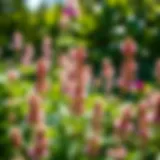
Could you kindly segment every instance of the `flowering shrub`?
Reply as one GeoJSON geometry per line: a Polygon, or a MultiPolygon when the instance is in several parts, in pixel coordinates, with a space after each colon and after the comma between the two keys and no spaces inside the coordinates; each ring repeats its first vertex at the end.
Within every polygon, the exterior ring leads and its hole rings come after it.
{"type": "MultiPolygon", "coordinates": [[[[104,59],[102,63],[102,71],[99,78],[99,83],[94,79],[97,79],[93,71],[92,66],[87,63],[87,51],[82,47],[70,49],[67,53],[59,55],[57,59],[56,65],[52,65],[51,57],[53,52],[51,43],[52,41],[50,37],[44,37],[42,44],[42,56],[36,61],[33,60],[33,45],[25,45],[24,55],[19,57],[19,64],[15,63],[14,68],[6,68],[7,62],[2,63],[4,69],[0,75],[0,83],[1,89],[0,93],[1,105],[0,118],[1,116],[1,126],[3,133],[0,138],[4,148],[2,155],[2,159],[27,159],[38,160],[45,159],[49,160],[56,159],[58,160],[63,159],[103,159],[128,160],[159,159],[160,137],[160,132],[159,128],[160,118],[160,93],[156,86],[148,84],[138,79],[137,72],[138,66],[134,56],[137,49],[136,43],[131,38],[127,38],[122,45],[122,53],[124,56],[119,75],[110,59],[104,59]],[[103,93],[97,90],[101,85],[103,89],[103,93]],[[118,93],[113,90],[118,90],[118,93]]],[[[159,83],[159,59],[155,64],[155,71],[156,84],[159,83]]],[[[18,38],[22,34],[18,33],[18,38]]]]}

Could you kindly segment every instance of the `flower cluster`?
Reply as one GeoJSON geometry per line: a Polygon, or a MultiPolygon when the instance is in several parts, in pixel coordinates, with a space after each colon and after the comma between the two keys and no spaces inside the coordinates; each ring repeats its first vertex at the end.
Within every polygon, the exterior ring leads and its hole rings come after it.
{"type": "Polygon", "coordinates": [[[114,126],[115,128],[115,134],[121,138],[122,139],[124,139],[128,137],[133,132],[134,128],[132,120],[133,116],[132,108],[131,106],[127,106],[127,108],[126,106],[122,112],[121,116],[117,119],[116,118],[114,126]]]}
{"type": "Polygon", "coordinates": [[[107,92],[105,93],[110,93],[111,92],[114,85],[114,79],[115,71],[114,67],[112,63],[109,59],[104,59],[102,63],[102,74],[105,80],[105,84],[104,84],[106,87],[105,91],[107,92]]]}
{"type": "MultiPolygon", "coordinates": [[[[105,157],[120,160],[126,160],[130,151],[129,145],[134,148],[145,150],[156,138],[159,129],[160,117],[160,92],[158,90],[150,90],[142,94],[142,99],[135,103],[130,102],[125,105],[118,106],[117,102],[120,103],[125,102],[120,97],[114,96],[106,96],[99,94],[103,100],[102,103],[97,100],[95,104],[94,98],[98,96],[96,91],[91,94],[89,93],[94,87],[98,87],[94,83],[94,76],[91,66],[85,62],[87,62],[87,57],[86,50],[82,47],[70,49],[66,54],[59,55],[59,64],[52,78],[55,78],[58,85],[54,88],[54,82],[51,89],[53,93],[49,94],[48,72],[51,66],[52,46],[52,42],[50,37],[47,36],[43,38],[41,49],[42,53],[42,57],[37,61],[35,73],[36,80],[34,86],[30,86],[34,88],[29,96],[28,102],[23,123],[22,123],[25,129],[16,126],[12,127],[9,133],[10,142],[15,150],[20,152],[25,150],[25,157],[32,160],[48,159],[50,155],[50,149],[49,136],[55,136],[55,155],[57,156],[61,151],[62,141],[67,137],[67,146],[72,140],[71,144],[79,135],[83,136],[76,143],[76,145],[85,151],[84,157],[97,158],[103,153],[105,157]],[[45,109],[44,105],[45,97],[49,103],[47,115],[45,113],[45,109]],[[29,137],[26,142],[24,132],[29,128],[29,137]],[[54,124],[55,130],[47,132],[50,124],[54,124]],[[55,100],[49,97],[53,95],[54,96],[61,95],[55,100]],[[66,107],[69,107],[72,114],[68,114],[66,107]],[[60,81],[57,81],[57,73],[60,73],[58,77],[60,81]],[[71,132],[75,134],[70,137],[69,138],[71,132]],[[85,123],[79,124],[80,123],[85,119],[85,123]],[[136,139],[132,141],[132,136],[136,139]],[[109,142],[108,136],[112,140],[109,142]],[[81,141],[81,145],[77,144],[81,141]],[[57,105],[52,107],[52,104],[57,105]],[[86,136],[86,131],[88,131],[86,136]]],[[[119,89],[127,94],[136,90],[145,90],[145,86],[143,82],[137,79],[137,64],[135,58],[135,54],[137,50],[136,43],[130,38],[126,38],[121,47],[124,58],[120,70],[119,89]]],[[[20,79],[20,73],[24,74],[15,69],[13,69],[8,71],[7,75],[8,81],[4,85],[9,91],[6,95],[10,98],[7,102],[7,106],[15,106],[21,103],[16,98],[25,95],[23,91],[14,92],[14,88],[12,86],[17,85],[20,79]]],[[[113,63],[109,59],[105,58],[102,62],[102,68],[101,75],[105,82],[102,86],[106,94],[111,93],[117,82],[113,63]]],[[[26,44],[22,58],[22,62],[25,66],[31,64],[34,53],[34,49],[32,44],[26,44]]],[[[18,44],[23,40],[19,32],[15,36],[14,49],[19,52],[22,48],[22,44],[18,44]]],[[[158,59],[155,65],[155,77],[158,84],[160,79],[160,75],[159,71],[160,67],[160,60],[158,59]]],[[[9,113],[8,119],[10,123],[15,124],[19,117],[15,114],[18,111],[9,113]]],[[[77,155],[82,154],[77,151],[77,155]]],[[[95,77],[99,80],[101,77],[95,77]]],[[[22,89],[26,90],[27,86],[22,89]]],[[[20,153],[17,157],[21,157],[20,153]]],[[[98,85],[99,81],[96,82],[98,85]]]]}
{"type": "Polygon", "coordinates": [[[35,87],[37,92],[44,93],[46,90],[47,92],[48,86],[48,82],[46,78],[48,70],[49,70],[49,64],[47,60],[43,58],[41,58],[38,62],[37,64],[36,75],[37,78],[36,85],[35,87]]]}
{"type": "Polygon", "coordinates": [[[14,32],[12,40],[12,48],[17,52],[21,51],[23,47],[23,37],[21,33],[22,32],[17,32],[19,31],[15,32],[14,32]]]}
{"type": "Polygon", "coordinates": [[[34,49],[33,45],[29,43],[30,44],[26,44],[24,50],[24,54],[22,58],[22,63],[25,65],[30,65],[32,61],[34,54],[34,49]]]}
{"type": "Polygon", "coordinates": [[[34,137],[34,141],[33,145],[30,149],[29,152],[29,156],[32,158],[30,159],[36,160],[34,159],[38,160],[44,158],[46,158],[48,155],[48,139],[46,138],[45,131],[45,129],[46,131],[45,126],[38,126],[40,127],[36,128],[34,137]]]}
{"type": "Polygon", "coordinates": [[[72,19],[72,18],[77,17],[80,15],[79,5],[77,0],[66,0],[64,8],[62,9],[62,13],[60,21],[60,25],[62,28],[66,28],[69,24],[72,19]]]}
{"type": "Polygon", "coordinates": [[[90,156],[98,156],[98,155],[100,151],[101,143],[102,131],[103,127],[103,123],[104,113],[102,104],[99,102],[98,101],[95,105],[95,107],[93,109],[92,117],[91,121],[91,125],[92,135],[90,135],[88,140],[87,143],[87,154],[90,156]]]}
{"type": "Polygon", "coordinates": [[[120,73],[119,83],[119,87],[125,92],[131,91],[131,90],[136,88],[135,84],[133,83],[136,81],[137,77],[136,78],[137,70],[137,64],[134,57],[137,49],[135,48],[137,48],[135,43],[134,40],[129,37],[129,38],[126,39],[123,43],[121,47],[121,50],[124,56],[124,59],[121,66],[120,73]]]}
{"type": "Polygon", "coordinates": [[[78,115],[83,113],[84,111],[84,99],[87,95],[87,91],[91,78],[91,70],[90,66],[86,65],[85,62],[86,54],[84,49],[83,48],[80,48],[76,49],[72,49],[68,55],[62,55],[62,57],[60,57],[60,62],[62,70],[60,76],[61,74],[60,80],[61,78],[61,84],[63,92],[67,94],[69,97],[73,98],[71,109],[73,113],[78,114],[78,115]]]}

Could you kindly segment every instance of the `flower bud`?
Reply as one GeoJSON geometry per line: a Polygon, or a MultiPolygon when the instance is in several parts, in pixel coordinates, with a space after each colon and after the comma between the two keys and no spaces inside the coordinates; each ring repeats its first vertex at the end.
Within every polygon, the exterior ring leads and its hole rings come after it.
{"type": "Polygon", "coordinates": [[[42,122],[43,120],[43,113],[41,109],[41,98],[37,95],[33,95],[30,97],[29,104],[29,112],[28,119],[29,123],[33,124],[37,124],[42,122]]]}

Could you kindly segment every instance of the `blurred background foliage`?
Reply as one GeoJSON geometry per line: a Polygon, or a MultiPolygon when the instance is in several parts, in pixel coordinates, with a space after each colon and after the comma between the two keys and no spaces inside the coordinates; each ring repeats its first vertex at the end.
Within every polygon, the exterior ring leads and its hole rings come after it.
{"type": "MultiPolygon", "coordinates": [[[[41,38],[46,34],[52,35],[53,39],[55,54],[64,51],[68,48],[79,45],[85,46],[88,50],[89,54],[89,60],[95,67],[98,70],[101,61],[104,56],[111,57],[116,66],[119,65],[121,57],[119,47],[120,43],[126,36],[130,35],[137,41],[139,49],[137,57],[141,69],[139,73],[140,77],[145,80],[151,80],[152,78],[151,70],[155,59],[159,56],[160,50],[159,46],[160,40],[160,2],[153,0],[98,0],[80,0],[80,7],[81,15],[77,18],[73,19],[70,25],[70,28],[65,30],[59,27],[61,12],[63,5],[63,1],[53,1],[43,0],[35,10],[27,6],[27,1],[21,0],[0,0],[0,24],[1,28],[0,33],[0,46],[3,48],[8,48],[12,33],[16,30],[21,31],[24,35],[26,42],[33,42],[37,48],[39,47],[41,38]]],[[[6,49],[5,51],[5,55],[10,54],[6,49]]]]}

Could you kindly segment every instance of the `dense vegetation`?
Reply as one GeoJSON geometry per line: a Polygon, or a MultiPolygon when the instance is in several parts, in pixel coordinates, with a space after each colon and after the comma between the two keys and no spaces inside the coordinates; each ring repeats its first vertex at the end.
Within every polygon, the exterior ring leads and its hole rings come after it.
{"type": "Polygon", "coordinates": [[[5,160],[21,160],[25,159],[40,160],[86,160],[90,159],[105,160],[159,160],[160,156],[160,91],[159,93],[160,81],[159,38],[160,38],[159,23],[159,5],[157,1],[119,0],[80,0],[78,7],[75,3],[57,4],[48,7],[44,2],[37,11],[30,11],[22,0],[10,1],[12,0],[0,0],[0,47],[0,107],[0,159],[5,160]]]}

